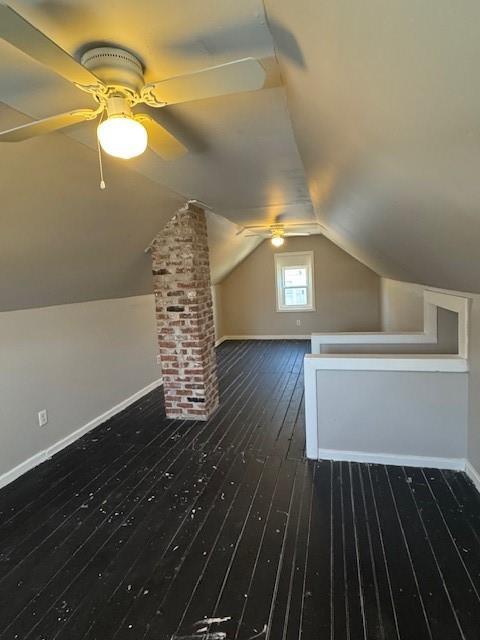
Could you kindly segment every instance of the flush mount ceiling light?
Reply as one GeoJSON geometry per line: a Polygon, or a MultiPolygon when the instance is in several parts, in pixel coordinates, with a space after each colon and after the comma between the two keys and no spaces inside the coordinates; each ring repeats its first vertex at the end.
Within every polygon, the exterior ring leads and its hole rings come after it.
{"type": "Polygon", "coordinates": [[[97,130],[99,142],[106,152],[117,157],[128,159],[141,154],[148,146],[163,159],[173,159],[187,152],[184,145],[159,122],[153,114],[155,110],[170,105],[263,88],[266,76],[265,71],[260,62],[252,58],[245,58],[154,82],[145,83],[143,66],[137,57],[130,52],[117,47],[104,46],[87,49],[79,62],[9,6],[0,1],[0,38],[69,81],[79,89],[91,95],[95,103],[94,108],[82,108],[42,119],[0,133],[0,142],[18,142],[89,120],[93,120],[107,112],[107,119],[103,119],[97,130]],[[147,105],[139,112],[131,113],[139,105],[147,105]]]}

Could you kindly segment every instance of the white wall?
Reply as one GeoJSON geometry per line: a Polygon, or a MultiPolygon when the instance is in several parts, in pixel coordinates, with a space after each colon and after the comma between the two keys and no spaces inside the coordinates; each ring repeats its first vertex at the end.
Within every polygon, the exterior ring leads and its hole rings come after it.
{"type": "Polygon", "coordinates": [[[222,292],[221,285],[215,284],[211,286],[212,299],[213,315],[214,319],[215,339],[218,340],[224,336],[223,326],[222,319],[222,292]]]}
{"type": "Polygon", "coordinates": [[[243,234],[239,233],[241,227],[222,216],[206,209],[205,213],[206,217],[209,249],[209,259],[212,285],[216,285],[220,282],[262,242],[262,238],[257,236],[249,237],[243,234]]]}
{"type": "MultiPolygon", "coordinates": [[[[320,353],[362,353],[366,354],[371,353],[398,354],[403,353],[410,354],[414,353],[419,354],[436,353],[441,354],[458,354],[458,314],[452,311],[438,307],[437,310],[437,336],[435,342],[417,342],[414,340],[396,343],[392,342],[375,342],[355,343],[351,342],[347,343],[339,343],[322,344],[320,353]]],[[[316,346],[314,337],[312,335],[312,350],[316,346]]],[[[423,324],[423,308],[422,310],[422,326],[423,324]]],[[[402,330],[399,330],[401,335],[403,336],[402,330]]]]}
{"type": "Polygon", "coordinates": [[[152,295],[139,296],[0,313],[0,476],[36,454],[44,450],[159,378],[161,368],[155,363],[157,354],[154,300],[152,295]],[[37,422],[37,412],[45,407],[48,411],[48,424],[41,429],[37,422]]]}
{"type": "Polygon", "coordinates": [[[425,287],[415,284],[397,281],[385,278],[381,278],[381,305],[382,327],[382,331],[423,331],[424,326],[423,311],[424,304],[423,299],[423,292],[425,287]]]}
{"type": "Polygon", "coordinates": [[[460,466],[466,455],[467,425],[467,373],[450,373],[403,371],[327,371],[317,371],[318,445],[320,451],[349,452],[394,456],[408,463],[409,456],[426,458],[426,466],[455,466],[454,460],[458,460],[460,466]]]}
{"type": "MultiPolygon", "coordinates": [[[[470,297],[470,328],[468,361],[469,365],[468,382],[468,420],[467,459],[477,472],[480,473],[480,295],[466,292],[443,290],[439,290],[448,293],[466,296],[470,297]]],[[[392,325],[399,324],[407,325],[416,323],[418,319],[418,291],[421,285],[390,280],[382,278],[382,301],[383,309],[387,309],[387,322],[392,325]]]]}
{"type": "MultiPolygon", "coordinates": [[[[474,295],[472,299],[470,314],[470,326],[471,328],[469,342],[469,423],[467,449],[468,453],[467,456],[469,461],[479,475],[480,473],[480,295],[474,295]]],[[[480,483],[480,476],[478,480],[480,483]]]]}

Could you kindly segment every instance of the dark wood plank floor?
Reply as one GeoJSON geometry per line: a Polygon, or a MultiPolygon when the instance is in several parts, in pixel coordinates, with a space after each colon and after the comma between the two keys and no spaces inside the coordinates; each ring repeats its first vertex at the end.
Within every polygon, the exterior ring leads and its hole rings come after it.
{"type": "Polygon", "coordinates": [[[222,403],[208,423],[171,421],[165,418],[161,390],[156,391],[0,492],[0,638],[12,640],[122,640],[128,638],[158,640],[191,635],[212,640],[263,637],[273,640],[362,639],[407,640],[480,640],[480,497],[463,474],[435,470],[340,463],[305,461],[302,363],[308,342],[225,342],[218,350],[222,403]]]}

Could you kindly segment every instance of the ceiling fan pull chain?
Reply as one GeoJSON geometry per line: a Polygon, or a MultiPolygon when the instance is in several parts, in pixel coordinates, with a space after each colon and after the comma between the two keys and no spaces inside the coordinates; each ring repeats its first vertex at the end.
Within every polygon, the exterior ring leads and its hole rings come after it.
{"type": "Polygon", "coordinates": [[[101,148],[99,142],[98,135],[96,139],[98,155],[99,167],[100,177],[100,181],[99,185],[101,190],[105,190],[106,189],[106,185],[104,180],[103,169],[102,157],[101,148]]]}

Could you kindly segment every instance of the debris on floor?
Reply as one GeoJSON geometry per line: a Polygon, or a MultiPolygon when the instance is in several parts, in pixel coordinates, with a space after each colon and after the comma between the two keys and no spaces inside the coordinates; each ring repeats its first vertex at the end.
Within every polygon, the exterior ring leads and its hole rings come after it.
{"type": "Polygon", "coordinates": [[[227,635],[223,632],[213,632],[211,633],[206,633],[190,635],[173,635],[170,640],[225,640],[227,635]]]}
{"type": "MultiPolygon", "coordinates": [[[[225,632],[221,631],[211,631],[210,626],[218,624],[231,620],[230,616],[227,617],[219,618],[207,618],[198,621],[193,625],[194,631],[192,634],[186,635],[175,635],[171,636],[171,640],[227,640],[227,636],[225,632]]],[[[268,625],[264,625],[263,629],[246,639],[244,640],[255,640],[259,639],[267,633],[268,625]]]]}

